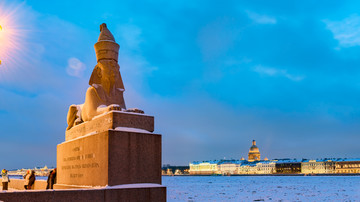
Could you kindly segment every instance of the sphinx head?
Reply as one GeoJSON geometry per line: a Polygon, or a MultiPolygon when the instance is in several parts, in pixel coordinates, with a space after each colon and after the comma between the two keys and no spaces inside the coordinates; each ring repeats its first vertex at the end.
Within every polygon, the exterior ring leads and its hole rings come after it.
{"type": "Polygon", "coordinates": [[[116,63],[115,61],[111,61],[107,62],[105,61],[101,61],[103,62],[99,62],[95,67],[91,75],[89,83],[90,85],[97,84],[102,86],[109,95],[111,89],[115,87],[116,78],[117,74],[120,74],[118,70],[111,65],[107,64],[110,62],[111,63],[116,63]]]}
{"type": "Polygon", "coordinates": [[[93,71],[89,81],[89,85],[98,84],[98,85],[102,85],[108,94],[112,88],[119,88],[124,89],[124,88],[120,74],[119,70],[119,66],[116,61],[112,60],[103,60],[99,62],[98,62],[93,71]]]}

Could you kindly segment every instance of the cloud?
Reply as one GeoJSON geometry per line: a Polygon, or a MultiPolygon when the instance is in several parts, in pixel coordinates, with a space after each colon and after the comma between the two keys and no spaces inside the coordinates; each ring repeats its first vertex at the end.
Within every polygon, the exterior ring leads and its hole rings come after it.
{"type": "Polygon", "coordinates": [[[285,77],[293,81],[300,81],[304,79],[306,77],[302,76],[294,75],[288,73],[287,70],[281,69],[270,68],[261,66],[262,65],[257,65],[253,70],[258,73],[261,74],[271,76],[278,76],[285,77]]]}
{"type": "Polygon", "coordinates": [[[82,77],[83,73],[87,66],[78,59],[74,57],[68,59],[68,65],[66,69],[66,72],[71,76],[78,77],[82,77]]]}
{"type": "Polygon", "coordinates": [[[249,11],[246,11],[247,14],[250,19],[259,24],[276,24],[277,22],[276,18],[269,16],[265,15],[261,15],[257,13],[249,11]]]}
{"type": "Polygon", "coordinates": [[[360,17],[356,14],[339,21],[323,20],[323,21],[326,25],[327,29],[329,29],[333,34],[335,39],[339,41],[339,45],[343,47],[347,47],[358,46],[360,45],[360,17]]]}

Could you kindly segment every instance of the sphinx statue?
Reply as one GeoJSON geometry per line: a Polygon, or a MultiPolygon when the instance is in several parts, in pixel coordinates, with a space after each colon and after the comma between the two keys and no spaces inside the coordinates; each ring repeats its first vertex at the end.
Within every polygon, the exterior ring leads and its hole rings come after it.
{"type": "MultiPolygon", "coordinates": [[[[119,69],[120,67],[118,63],[118,53],[120,46],[115,42],[114,38],[104,22],[100,27],[100,35],[96,44],[94,45],[97,59],[97,63],[92,72],[89,82],[90,87],[87,90],[84,104],[78,105],[71,105],[68,112],[67,119],[68,126],[67,130],[71,129],[74,126],[84,122],[92,120],[96,116],[100,115],[106,112],[114,110],[122,111],[126,111],[126,107],[123,95],[125,90],[119,69]]],[[[143,113],[140,109],[137,112],[143,113]]]]}

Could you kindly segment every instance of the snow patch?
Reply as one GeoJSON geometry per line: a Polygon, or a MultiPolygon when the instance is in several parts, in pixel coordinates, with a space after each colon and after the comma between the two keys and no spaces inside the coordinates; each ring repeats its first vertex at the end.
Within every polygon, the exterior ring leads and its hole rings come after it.
{"type": "Polygon", "coordinates": [[[163,185],[150,183],[140,183],[136,184],[128,184],[118,185],[110,186],[106,186],[105,189],[119,189],[136,188],[149,188],[164,187],[163,185]]]}
{"type": "Polygon", "coordinates": [[[77,140],[83,138],[88,137],[93,135],[98,134],[98,131],[95,131],[91,132],[83,136],[80,136],[76,138],[66,141],[63,143],[67,142],[65,143],[77,140]]]}
{"type": "Polygon", "coordinates": [[[142,133],[146,133],[151,134],[151,132],[147,131],[147,130],[135,128],[123,127],[117,127],[114,129],[112,130],[119,131],[129,132],[142,133]]]}

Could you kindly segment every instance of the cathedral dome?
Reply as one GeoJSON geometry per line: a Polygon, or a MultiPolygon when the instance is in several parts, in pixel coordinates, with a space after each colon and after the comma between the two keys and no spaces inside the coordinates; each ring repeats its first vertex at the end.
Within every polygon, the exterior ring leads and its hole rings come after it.
{"type": "Polygon", "coordinates": [[[259,148],[255,145],[252,145],[249,150],[249,152],[257,152],[255,153],[259,152],[259,148]]]}
{"type": "Polygon", "coordinates": [[[248,157],[248,161],[252,162],[253,161],[259,161],[260,159],[260,153],[259,149],[256,145],[256,141],[254,139],[252,142],[252,145],[249,150],[248,157]]]}

